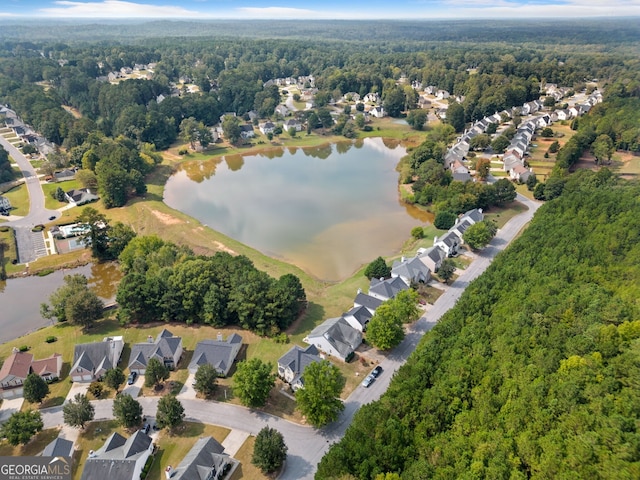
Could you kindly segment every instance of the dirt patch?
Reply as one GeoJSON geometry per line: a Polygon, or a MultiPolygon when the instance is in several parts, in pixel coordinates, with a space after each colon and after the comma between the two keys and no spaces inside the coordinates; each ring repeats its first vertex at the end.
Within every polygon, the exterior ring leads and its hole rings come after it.
{"type": "Polygon", "coordinates": [[[156,210],[151,210],[151,213],[163,223],[163,224],[168,225],[173,225],[183,223],[182,220],[179,219],[168,214],[160,212],[156,210]]]}
{"type": "Polygon", "coordinates": [[[232,255],[237,255],[237,252],[229,248],[220,242],[218,241],[214,241],[215,248],[219,251],[223,251],[232,255]]]}

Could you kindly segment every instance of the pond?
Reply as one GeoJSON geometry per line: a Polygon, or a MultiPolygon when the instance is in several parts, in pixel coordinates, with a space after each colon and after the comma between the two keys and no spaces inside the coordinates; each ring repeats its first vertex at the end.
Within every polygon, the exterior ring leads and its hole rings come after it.
{"type": "Polygon", "coordinates": [[[40,303],[49,303],[49,298],[52,293],[64,284],[63,279],[64,275],[83,274],[88,278],[90,288],[105,301],[111,301],[115,296],[118,283],[122,276],[117,263],[103,263],[101,264],[92,264],[71,269],[58,270],[46,276],[27,276],[19,278],[13,278],[0,283],[0,344],[45,326],[51,325],[51,320],[44,319],[40,314],[40,303]]]}
{"type": "Polygon", "coordinates": [[[165,185],[164,200],[168,205],[197,219],[204,224],[266,254],[294,264],[320,279],[335,281],[346,278],[364,264],[380,256],[389,256],[397,253],[413,228],[432,219],[429,214],[399,201],[397,163],[407,152],[396,141],[374,138],[310,148],[275,148],[261,154],[244,156],[237,155],[201,162],[186,163],[165,185]]]}

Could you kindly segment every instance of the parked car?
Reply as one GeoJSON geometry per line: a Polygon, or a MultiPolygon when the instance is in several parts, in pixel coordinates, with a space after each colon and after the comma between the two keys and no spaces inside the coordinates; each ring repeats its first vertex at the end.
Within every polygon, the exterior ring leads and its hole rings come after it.
{"type": "Polygon", "coordinates": [[[49,219],[51,221],[56,219],[56,218],[55,214],[54,216],[50,216],[49,219]]]}
{"type": "Polygon", "coordinates": [[[152,426],[148,423],[146,423],[143,427],[143,429],[142,429],[145,434],[148,434],[151,427],[152,426]]]}
{"type": "Polygon", "coordinates": [[[363,387],[367,388],[374,382],[375,378],[374,376],[370,374],[363,380],[362,385],[363,387]]]}
{"type": "Polygon", "coordinates": [[[370,375],[371,375],[375,378],[377,378],[383,371],[382,367],[378,365],[373,370],[370,375]]]}
{"type": "Polygon", "coordinates": [[[135,372],[131,372],[128,377],[127,381],[128,385],[131,385],[135,383],[137,377],[137,373],[135,372]]]}

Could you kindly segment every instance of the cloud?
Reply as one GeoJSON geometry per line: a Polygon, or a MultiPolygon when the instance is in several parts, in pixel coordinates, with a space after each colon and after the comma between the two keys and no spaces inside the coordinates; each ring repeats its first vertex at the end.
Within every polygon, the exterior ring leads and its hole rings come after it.
{"type": "Polygon", "coordinates": [[[49,17],[76,17],[99,18],[146,18],[169,17],[196,17],[202,15],[195,11],[188,10],[182,7],[176,6],[163,6],[157,5],[136,3],[119,0],[105,0],[101,2],[78,2],[63,0],[54,3],[59,7],[43,8],[39,10],[39,14],[49,17]]]}
{"type": "Polygon", "coordinates": [[[318,18],[319,15],[323,15],[322,13],[317,11],[306,9],[283,7],[243,7],[236,9],[239,11],[249,15],[254,18],[279,18],[283,19],[300,18],[318,18]]]}

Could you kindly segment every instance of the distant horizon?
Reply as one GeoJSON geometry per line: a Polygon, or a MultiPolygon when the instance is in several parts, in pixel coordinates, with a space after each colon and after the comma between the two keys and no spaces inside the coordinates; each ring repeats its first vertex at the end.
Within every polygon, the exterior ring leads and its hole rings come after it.
{"type": "Polygon", "coordinates": [[[300,8],[300,3],[290,0],[279,0],[273,3],[266,0],[214,0],[161,0],[143,1],[108,0],[88,1],[55,0],[5,0],[0,7],[0,20],[110,21],[143,20],[189,20],[196,21],[229,20],[448,20],[532,19],[625,18],[640,16],[640,0],[404,0],[392,2],[377,0],[356,0],[349,3],[332,0],[305,3],[304,8],[300,8]]]}

